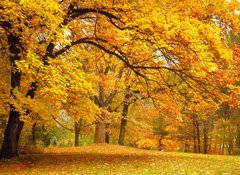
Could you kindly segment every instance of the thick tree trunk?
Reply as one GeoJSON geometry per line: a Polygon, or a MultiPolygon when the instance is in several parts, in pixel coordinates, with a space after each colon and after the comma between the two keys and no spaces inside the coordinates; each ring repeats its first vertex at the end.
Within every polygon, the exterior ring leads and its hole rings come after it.
{"type": "Polygon", "coordinates": [[[96,123],[95,134],[94,143],[105,143],[105,135],[106,137],[105,132],[105,123],[103,122],[98,122],[96,123]]]}
{"type": "MultiPolygon", "coordinates": [[[[19,119],[20,115],[18,111],[15,111],[14,105],[10,105],[10,110],[8,123],[4,134],[4,139],[1,151],[0,157],[3,158],[11,158],[17,156],[18,156],[18,143],[21,131],[23,127],[24,123],[19,119]]],[[[9,48],[10,54],[10,62],[12,70],[11,73],[11,96],[14,96],[13,91],[16,87],[20,87],[21,73],[22,72],[17,71],[16,61],[20,60],[20,38],[16,36],[10,35],[8,37],[9,48]]]]}
{"type": "Polygon", "coordinates": [[[9,120],[4,135],[4,139],[1,152],[1,158],[10,158],[18,156],[18,143],[21,131],[23,127],[24,123],[21,121],[19,119],[20,116],[18,112],[13,111],[15,107],[11,106],[12,111],[10,111],[9,120]]]}
{"type": "MultiPolygon", "coordinates": [[[[105,120],[104,116],[100,116],[102,117],[101,121],[96,122],[95,135],[94,139],[94,143],[105,143],[106,139],[106,131],[105,126],[106,128],[106,123],[103,121],[105,120]]],[[[104,103],[105,101],[104,95],[105,97],[104,89],[101,84],[100,86],[99,84],[99,98],[97,99],[97,103],[100,108],[106,107],[105,106],[106,104],[104,103]]]]}
{"type": "Polygon", "coordinates": [[[130,104],[129,100],[131,96],[130,92],[129,94],[128,92],[124,97],[124,102],[122,116],[120,130],[118,142],[119,145],[124,145],[124,141],[126,129],[127,121],[128,109],[130,104]]]}

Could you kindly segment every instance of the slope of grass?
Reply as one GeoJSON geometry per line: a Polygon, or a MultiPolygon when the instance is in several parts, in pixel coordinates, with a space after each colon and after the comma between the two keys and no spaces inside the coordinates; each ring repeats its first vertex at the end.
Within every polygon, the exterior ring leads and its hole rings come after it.
{"type": "Polygon", "coordinates": [[[93,175],[102,174],[123,175],[128,174],[135,175],[147,174],[151,175],[170,174],[176,175],[185,174],[212,174],[235,175],[240,174],[240,157],[234,156],[207,155],[197,154],[176,153],[142,150],[123,146],[100,144],[95,144],[91,145],[75,148],[46,148],[43,154],[38,154],[26,155],[10,160],[0,160],[0,174],[68,174],[93,175]]]}

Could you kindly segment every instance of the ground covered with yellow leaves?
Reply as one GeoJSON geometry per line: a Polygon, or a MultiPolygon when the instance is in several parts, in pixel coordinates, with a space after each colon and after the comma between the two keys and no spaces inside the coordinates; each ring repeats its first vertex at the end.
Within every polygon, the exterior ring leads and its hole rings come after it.
{"type": "Polygon", "coordinates": [[[43,154],[39,154],[23,155],[18,158],[10,160],[0,160],[0,174],[67,174],[92,175],[96,174],[123,175],[128,174],[132,175],[136,174],[138,175],[145,174],[149,175],[170,174],[174,174],[178,175],[183,174],[212,174],[235,175],[240,174],[240,156],[234,156],[207,155],[197,154],[192,154],[171,152],[162,152],[158,151],[144,150],[122,146],[102,144],[95,144],[91,145],[75,148],[49,148],[45,149],[43,154]]]}

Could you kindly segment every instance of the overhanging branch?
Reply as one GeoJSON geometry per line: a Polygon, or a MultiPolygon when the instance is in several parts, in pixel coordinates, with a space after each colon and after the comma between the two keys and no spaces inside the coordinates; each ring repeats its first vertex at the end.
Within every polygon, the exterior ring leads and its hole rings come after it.
{"type": "Polygon", "coordinates": [[[67,130],[71,132],[73,132],[73,129],[71,129],[67,127],[62,124],[53,116],[52,115],[53,120],[62,127],[67,130]]]}
{"type": "MultiPolygon", "coordinates": [[[[137,75],[143,78],[147,78],[147,77],[135,69],[126,58],[125,59],[122,55],[118,54],[116,50],[112,51],[106,48],[95,41],[92,40],[94,39],[88,38],[83,38],[70,43],[72,44],[70,45],[68,45],[63,48],[52,55],[52,58],[54,58],[64,53],[69,50],[69,49],[75,45],[80,44],[88,44],[93,45],[102,50],[110,55],[112,55],[116,57],[120,60],[125,63],[125,65],[131,69],[137,75]]],[[[95,38],[95,40],[104,41],[106,44],[106,41],[98,38],[95,38]]]]}
{"type": "Polygon", "coordinates": [[[120,18],[110,13],[100,9],[84,8],[86,9],[73,9],[72,12],[71,18],[73,19],[88,13],[96,13],[101,14],[111,19],[114,19],[119,20],[120,18]]]}

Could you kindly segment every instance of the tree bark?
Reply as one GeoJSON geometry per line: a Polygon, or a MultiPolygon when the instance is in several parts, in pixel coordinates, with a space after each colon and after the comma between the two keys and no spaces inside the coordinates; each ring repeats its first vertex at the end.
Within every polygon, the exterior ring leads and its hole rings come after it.
{"type": "Polygon", "coordinates": [[[82,118],[77,121],[79,122],[75,122],[75,128],[74,126],[75,130],[75,141],[74,145],[77,146],[79,146],[79,139],[81,132],[81,128],[84,122],[82,118]]]}
{"type": "Polygon", "coordinates": [[[120,128],[120,130],[118,142],[119,145],[124,145],[124,141],[126,129],[127,121],[128,109],[130,104],[129,100],[131,95],[128,92],[124,97],[124,102],[122,116],[120,128]]]}
{"type": "Polygon", "coordinates": [[[193,130],[193,142],[194,146],[193,144],[194,148],[194,153],[197,153],[197,149],[196,136],[196,131],[195,133],[196,130],[194,125],[193,130]]]}
{"type": "Polygon", "coordinates": [[[184,152],[187,152],[185,153],[189,152],[189,147],[188,140],[186,140],[185,143],[185,147],[184,152]]]}
{"type": "Polygon", "coordinates": [[[238,124],[237,127],[237,136],[236,143],[236,147],[240,149],[240,124],[238,124]]]}
{"type": "Polygon", "coordinates": [[[20,116],[18,112],[14,111],[13,112],[14,108],[11,104],[11,109],[8,122],[7,127],[4,134],[4,139],[1,151],[1,158],[12,158],[18,156],[19,156],[18,151],[18,144],[20,136],[21,131],[23,127],[24,123],[21,121],[19,119],[20,116]]]}
{"type": "Polygon", "coordinates": [[[32,127],[32,140],[33,144],[36,144],[36,123],[34,123],[32,127]]]}
{"type": "Polygon", "coordinates": [[[96,125],[95,132],[94,143],[105,143],[105,123],[103,122],[97,122],[96,125]]]}
{"type": "MultiPolygon", "coordinates": [[[[208,150],[212,152],[212,151],[213,147],[212,149],[213,141],[211,133],[209,136],[209,141],[208,150]]],[[[214,126],[214,119],[212,118],[210,118],[210,121],[209,126],[211,127],[208,128],[210,132],[213,130],[214,126]]]]}
{"type": "Polygon", "coordinates": [[[204,134],[203,138],[204,136],[203,140],[204,138],[204,142],[203,153],[206,154],[207,154],[208,150],[208,124],[206,120],[204,123],[204,134]]]}
{"type": "Polygon", "coordinates": [[[127,119],[123,118],[122,117],[121,122],[120,130],[118,144],[120,145],[124,145],[125,133],[126,131],[127,119]]]}
{"type": "Polygon", "coordinates": [[[200,134],[199,123],[197,119],[197,115],[193,114],[192,113],[193,125],[193,131],[194,147],[194,152],[196,153],[200,153],[200,134]]]}
{"type": "MultiPolygon", "coordinates": [[[[104,116],[100,116],[103,118],[103,121],[101,121],[96,122],[95,135],[94,139],[94,143],[105,143],[106,139],[106,132],[105,127],[106,123],[104,121],[105,120],[104,116]]],[[[99,96],[97,100],[96,98],[97,103],[95,102],[100,108],[105,107],[104,104],[104,97],[105,93],[104,92],[104,88],[99,83],[99,96]]]]}
{"type": "Polygon", "coordinates": [[[163,148],[162,139],[164,137],[160,136],[158,142],[158,149],[160,152],[163,148]]]}
{"type": "Polygon", "coordinates": [[[75,147],[79,146],[79,138],[80,130],[78,122],[75,122],[75,128],[74,126],[75,130],[75,140],[74,145],[75,147]]]}
{"type": "Polygon", "coordinates": [[[197,136],[197,145],[198,153],[202,152],[201,151],[201,146],[200,133],[199,123],[197,120],[196,122],[197,136]]]}
{"type": "Polygon", "coordinates": [[[110,123],[106,123],[105,128],[105,142],[109,144],[110,140],[110,123]]]}

